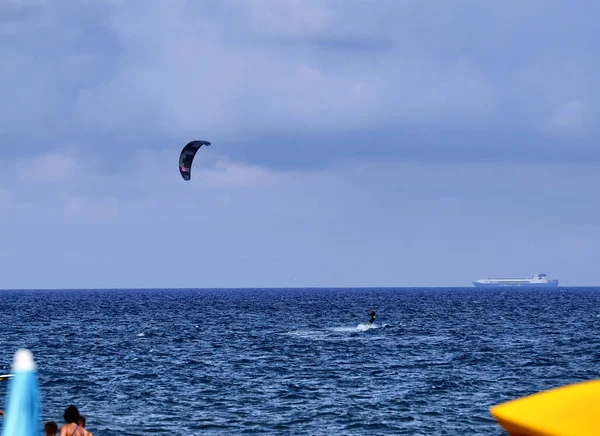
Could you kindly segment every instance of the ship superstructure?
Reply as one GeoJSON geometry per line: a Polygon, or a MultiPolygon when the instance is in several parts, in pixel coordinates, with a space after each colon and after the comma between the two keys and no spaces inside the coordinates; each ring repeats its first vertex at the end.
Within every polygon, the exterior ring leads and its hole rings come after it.
{"type": "Polygon", "coordinates": [[[541,273],[542,274],[537,274],[529,278],[487,278],[478,280],[472,282],[474,286],[479,287],[558,287],[558,280],[554,279],[552,280],[548,279],[547,274],[541,273]]]}

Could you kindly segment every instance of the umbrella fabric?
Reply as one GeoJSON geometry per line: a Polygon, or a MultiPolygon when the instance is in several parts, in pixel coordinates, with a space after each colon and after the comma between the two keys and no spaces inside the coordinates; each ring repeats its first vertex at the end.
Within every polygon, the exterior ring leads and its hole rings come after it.
{"type": "Polygon", "coordinates": [[[13,365],[13,370],[14,376],[10,379],[8,388],[7,397],[5,404],[5,417],[2,432],[2,436],[41,436],[40,399],[36,369],[32,354],[28,349],[21,349],[16,352],[13,365]]]}

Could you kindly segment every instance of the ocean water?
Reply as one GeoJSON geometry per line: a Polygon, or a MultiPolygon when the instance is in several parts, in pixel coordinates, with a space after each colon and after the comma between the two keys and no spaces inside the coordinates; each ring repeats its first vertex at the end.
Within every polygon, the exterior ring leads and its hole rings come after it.
{"type": "MultiPolygon", "coordinates": [[[[569,383],[600,377],[600,288],[505,290],[465,288],[395,289],[293,289],[0,291],[0,373],[10,372],[14,351],[24,346],[33,352],[40,382],[43,421],[53,419],[61,425],[64,408],[74,403],[87,418],[87,426],[95,435],[196,434],[314,434],[505,435],[488,411],[491,406],[511,399],[569,383]],[[378,312],[374,329],[358,328],[367,320],[370,307],[378,312]]],[[[0,381],[0,409],[4,409],[8,381],[0,381]]]]}

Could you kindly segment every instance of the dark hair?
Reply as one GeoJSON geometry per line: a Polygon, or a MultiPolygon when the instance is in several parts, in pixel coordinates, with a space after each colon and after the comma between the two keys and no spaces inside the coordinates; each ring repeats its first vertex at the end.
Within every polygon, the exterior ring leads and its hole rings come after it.
{"type": "Polygon", "coordinates": [[[79,417],[79,425],[83,427],[85,427],[86,423],[86,420],[85,416],[81,415],[79,417]]]}
{"type": "Polygon", "coordinates": [[[76,423],[77,425],[80,416],[79,412],[76,406],[72,405],[71,405],[69,406],[68,406],[64,413],[64,420],[68,423],[76,423]]]}
{"type": "Polygon", "coordinates": [[[57,423],[51,420],[47,422],[46,422],[44,427],[46,434],[51,433],[49,434],[55,435],[58,430],[58,426],[57,423]]]}

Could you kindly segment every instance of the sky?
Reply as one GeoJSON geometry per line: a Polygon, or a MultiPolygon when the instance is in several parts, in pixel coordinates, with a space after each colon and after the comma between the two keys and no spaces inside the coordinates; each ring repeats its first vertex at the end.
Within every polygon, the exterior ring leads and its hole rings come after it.
{"type": "Polygon", "coordinates": [[[597,275],[600,250],[600,69],[597,1],[513,0],[427,0],[132,0],[2,0],[0,8],[0,289],[104,288],[351,287],[472,286],[471,281],[486,277],[528,277],[543,271],[566,287],[600,285],[597,275]],[[195,156],[191,181],[182,180],[177,167],[179,153],[188,140],[212,141],[195,156]]]}

